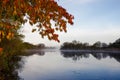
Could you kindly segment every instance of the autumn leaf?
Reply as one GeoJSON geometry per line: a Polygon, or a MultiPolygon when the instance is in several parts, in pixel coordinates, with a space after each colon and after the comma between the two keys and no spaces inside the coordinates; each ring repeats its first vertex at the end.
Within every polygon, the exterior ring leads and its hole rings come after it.
{"type": "Polygon", "coordinates": [[[3,48],[0,48],[0,54],[3,50],[3,48]]]}
{"type": "Polygon", "coordinates": [[[56,31],[62,31],[66,32],[67,30],[67,24],[69,24],[73,25],[73,22],[74,16],[67,12],[68,11],[61,6],[59,5],[58,4],[55,0],[1,0],[0,3],[1,6],[0,9],[0,41],[4,40],[4,38],[5,38],[9,40],[14,37],[15,33],[22,27],[20,26],[26,22],[27,21],[23,18],[27,15],[28,17],[29,15],[28,20],[31,25],[38,23],[39,27],[37,28],[39,28],[37,31],[35,26],[32,30],[32,32],[38,31],[42,37],[48,36],[48,39],[56,41],[58,41],[59,43],[58,34],[56,34],[56,31]],[[51,25],[54,23],[56,25],[51,25]],[[50,35],[52,36],[49,36],[50,35]]]}

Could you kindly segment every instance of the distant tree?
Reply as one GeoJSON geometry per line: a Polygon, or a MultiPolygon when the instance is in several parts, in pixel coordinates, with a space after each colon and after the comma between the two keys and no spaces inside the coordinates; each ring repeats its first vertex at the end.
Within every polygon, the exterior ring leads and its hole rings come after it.
{"type": "Polygon", "coordinates": [[[102,48],[107,48],[109,46],[105,43],[101,43],[102,48]]]}
{"type": "Polygon", "coordinates": [[[61,49],[73,49],[77,50],[81,49],[85,49],[89,48],[89,43],[81,43],[78,41],[74,40],[71,42],[67,42],[63,43],[63,46],[62,44],[61,49]]]}
{"type": "Polygon", "coordinates": [[[116,40],[115,43],[116,43],[120,44],[120,38],[116,40]]]}
{"type": "Polygon", "coordinates": [[[92,46],[95,48],[101,48],[102,46],[101,47],[101,43],[102,42],[99,41],[95,42],[92,46]]]}
{"type": "Polygon", "coordinates": [[[106,43],[98,41],[93,44],[94,45],[89,45],[89,43],[82,43],[78,41],[74,40],[71,42],[67,42],[63,43],[63,46],[62,44],[61,49],[71,49],[75,50],[84,49],[112,49],[110,48],[120,49],[120,39],[117,39],[115,42],[111,43],[109,43],[109,45],[106,43]]]}
{"type": "Polygon", "coordinates": [[[25,49],[31,49],[36,47],[36,46],[30,43],[26,42],[24,42],[23,45],[25,49]]]}
{"type": "Polygon", "coordinates": [[[45,48],[45,44],[39,44],[38,43],[37,48],[45,48]]]}
{"type": "Polygon", "coordinates": [[[70,45],[70,43],[68,42],[64,42],[62,46],[61,44],[61,49],[69,49],[70,45]]]}
{"type": "Polygon", "coordinates": [[[114,48],[119,48],[120,50],[120,38],[118,39],[114,42],[110,44],[109,43],[109,47],[114,48]]]}
{"type": "Polygon", "coordinates": [[[88,50],[89,46],[89,43],[83,43],[83,48],[86,49],[87,48],[88,50]]]}
{"type": "Polygon", "coordinates": [[[71,42],[76,45],[76,44],[80,43],[78,41],[74,40],[71,42]]]}

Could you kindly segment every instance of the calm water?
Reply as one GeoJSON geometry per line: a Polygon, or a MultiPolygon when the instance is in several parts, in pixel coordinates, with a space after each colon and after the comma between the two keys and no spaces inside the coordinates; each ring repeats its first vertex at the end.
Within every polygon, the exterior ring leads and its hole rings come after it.
{"type": "Polygon", "coordinates": [[[27,80],[120,80],[120,54],[104,53],[85,53],[75,52],[77,53],[72,52],[68,52],[52,51],[48,51],[44,52],[45,51],[41,52],[33,52],[28,56],[24,56],[23,55],[22,60],[24,63],[21,70],[17,70],[20,72],[18,74],[22,79],[27,80]],[[35,54],[31,54],[33,53],[35,53],[35,54]]]}

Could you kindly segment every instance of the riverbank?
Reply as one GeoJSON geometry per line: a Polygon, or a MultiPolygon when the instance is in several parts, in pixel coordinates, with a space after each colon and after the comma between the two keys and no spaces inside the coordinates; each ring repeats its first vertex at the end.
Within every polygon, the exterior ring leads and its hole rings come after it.
{"type": "Polygon", "coordinates": [[[111,50],[113,49],[109,50],[111,49],[107,50],[92,50],[94,49],[86,50],[87,49],[83,50],[85,49],[81,50],[72,50],[66,49],[62,50],[58,49],[30,49],[25,51],[30,54],[31,52],[31,54],[35,53],[46,52],[54,52],[58,51],[63,52],[74,52],[87,53],[119,53],[120,55],[120,50],[111,50]]]}
{"type": "Polygon", "coordinates": [[[92,50],[59,50],[62,52],[75,52],[88,53],[119,53],[120,55],[120,50],[94,50],[90,49],[92,50]]]}

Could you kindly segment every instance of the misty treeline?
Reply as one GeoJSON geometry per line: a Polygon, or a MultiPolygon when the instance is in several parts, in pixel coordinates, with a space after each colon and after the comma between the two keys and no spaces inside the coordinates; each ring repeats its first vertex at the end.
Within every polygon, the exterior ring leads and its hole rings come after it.
{"type": "Polygon", "coordinates": [[[35,48],[38,49],[38,48],[41,49],[45,48],[45,45],[41,43],[42,44],[34,45],[33,44],[26,42],[25,42],[21,39],[25,36],[21,35],[16,35],[16,37],[10,40],[5,39],[2,41],[1,42],[0,47],[4,48],[3,49],[3,50],[4,51],[0,52],[0,56],[18,56],[16,55],[26,54],[24,53],[25,51],[26,50],[35,48]]]}
{"type": "Polygon", "coordinates": [[[32,49],[36,48],[37,50],[37,48],[42,49],[46,47],[45,44],[42,43],[35,45],[28,42],[24,42],[23,44],[26,49],[32,49]]]}
{"type": "Polygon", "coordinates": [[[81,49],[119,49],[120,51],[120,38],[115,41],[115,42],[107,44],[108,43],[98,41],[94,43],[91,45],[88,43],[83,43],[79,41],[74,40],[71,42],[65,42],[62,44],[60,49],[74,49],[78,50],[81,49]]]}

